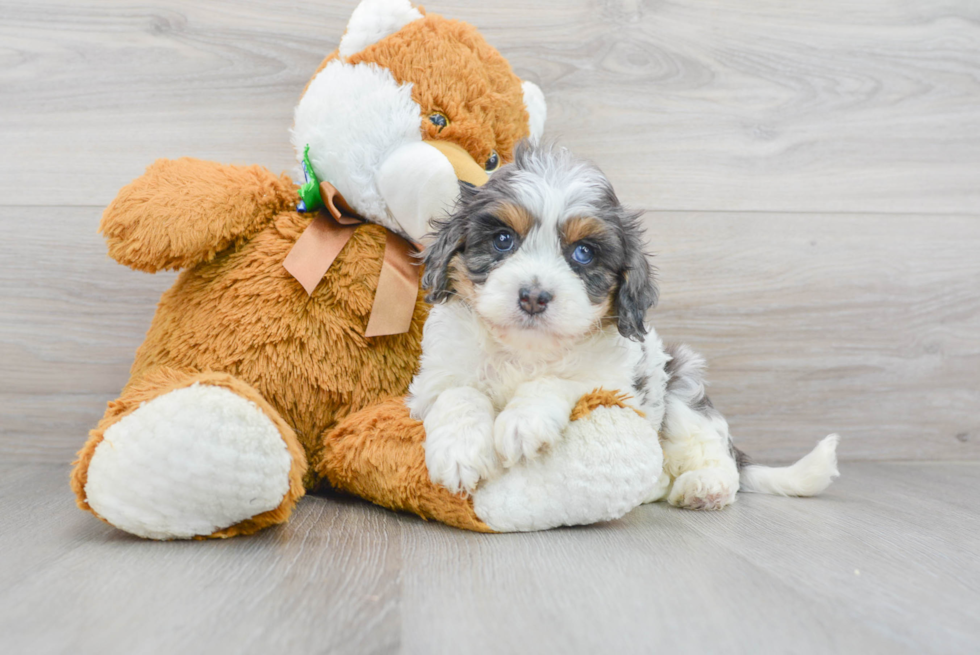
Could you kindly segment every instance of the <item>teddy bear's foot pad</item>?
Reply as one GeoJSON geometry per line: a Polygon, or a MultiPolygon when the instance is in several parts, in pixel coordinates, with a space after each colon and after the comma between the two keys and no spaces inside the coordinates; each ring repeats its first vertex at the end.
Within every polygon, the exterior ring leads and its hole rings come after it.
{"type": "Polygon", "coordinates": [[[211,534],[279,506],[289,489],[289,475],[292,459],[278,429],[269,417],[254,403],[223,387],[195,384],[155,397],[108,428],[91,461],[85,491],[87,502],[96,513],[115,527],[142,537],[156,539],[192,538],[211,534]]]}

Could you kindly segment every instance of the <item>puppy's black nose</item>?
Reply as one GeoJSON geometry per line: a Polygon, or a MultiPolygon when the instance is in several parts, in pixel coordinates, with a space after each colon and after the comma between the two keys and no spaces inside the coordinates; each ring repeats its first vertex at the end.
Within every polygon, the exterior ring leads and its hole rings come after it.
{"type": "Polygon", "coordinates": [[[535,315],[544,312],[547,308],[549,302],[553,299],[553,295],[549,292],[535,286],[530,288],[522,288],[519,292],[519,304],[522,311],[529,315],[535,315]]]}

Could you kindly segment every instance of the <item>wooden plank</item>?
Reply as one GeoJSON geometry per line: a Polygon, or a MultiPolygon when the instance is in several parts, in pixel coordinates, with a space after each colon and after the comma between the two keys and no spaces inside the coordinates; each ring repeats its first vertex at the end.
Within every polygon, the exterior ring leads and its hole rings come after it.
{"type": "MultiPolygon", "coordinates": [[[[87,438],[88,433],[102,417],[108,402],[118,396],[121,386],[114,391],[100,394],[44,393],[16,394],[0,393],[0,462],[70,463],[87,438]]],[[[117,372],[124,384],[126,377],[126,365],[120,365],[117,372]]],[[[12,370],[10,364],[0,367],[0,370],[12,370]]],[[[0,357],[8,348],[0,346],[0,357]]],[[[84,370],[79,374],[85,376],[84,370]]]]}
{"type": "MultiPolygon", "coordinates": [[[[206,542],[149,542],[125,534],[76,509],[66,485],[66,467],[34,466],[20,468],[19,485],[5,484],[0,499],[0,515],[12,518],[0,537],[0,652],[13,653],[99,652],[104,653],[215,652],[267,653],[282,652],[393,653],[400,640],[398,571],[400,566],[397,520],[365,503],[307,499],[289,524],[248,538],[206,542]]],[[[11,467],[0,468],[5,482],[11,467]]]]}
{"type": "MultiPolygon", "coordinates": [[[[845,437],[840,450],[844,459],[980,459],[980,342],[980,260],[974,255],[980,242],[980,221],[967,217],[705,213],[652,213],[645,222],[659,272],[663,300],[650,319],[664,340],[686,342],[708,357],[712,399],[728,417],[740,445],[760,460],[788,461],[802,455],[816,439],[836,430],[845,437]]],[[[133,272],[109,260],[95,231],[100,211],[94,208],[62,208],[44,213],[59,229],[23,231],[19,226],[39,220],[36,208],[0,208],[0,445],[0,453],[16,461],[70,461],[89,430],[126,381],[131,360],[149,324],[159,294],[173,281],[173,274],[151,276],[133,272]]]]}
{"type": "Polygon", "coordinates": [[[0,365],[15,376],[0,383],[0,394],[116,394],[127,379],[129,367],[149,325],[160,296],[176,279],[176,273],[143,274],[121,266],[107,256],[105,243],[97,233],[101,210],[97,208],[58,208],[0,207],[0,332],[3,348],[0,365]]]}
{"type": "Polygon", "coordinates": [[[980,640],[980,570],[974,564],[980,541],[975,512],[951,506],[946,498],[961,498],[975,507],[980,498],[975,483],[977,464],[930,463],[892,464],[843,466],[842,478],[822,499],[803,499],[791,504],[775,497],[747,494],[739,498],[745,514],[723,513],[717,518],[700,514],[691,517],[687,525],[700,534],[750,562],[762,564],[768,573],[793,588],[805,589],[815,607],[828,604],[918,652],[975,653],[980,640]],[[942,477],[933,485],[904,489],[899,484],[909,472],[914,476],[923,470],[942,477]]]}
{"type": "MultiPolygon", "coordinates": [[[[462,538],[450,530],[433,531],[428,525],[402,530],[404,570],[403,611],[405,625],[412,627],[404,639],[407,652],[446,652],[445,644],[470,643],[470,653],[532,652],[597,653],[714,652],[732,653],[914,652],[897,640],[853,619],[842,608],[827,604],[815,605],[806,590],[778,581],[756,562],[746,560],[693,530],[688,523],[695,518],[662,504],[643,508],[611,524],[522,535],[485,535],[462,538]]],[[[742,507],[730,512],[744,514],[742,507]]]]}
{"type": "MultiPolygon", "coordinates": [[[[976,212],[980,195],[980,113],[975,109],[980,80],[980,6],[969,0],[871,0],[857,5],[847,0],[733,3],[722,0],[680,0],[650,4],[630,0],[596,3],[580,0],[471,2],[443,0],[428,9],[475,23],[510,60],[519,74],[542,84],[550,103],[549,132],[605,167],[628,202],[658,210],[705,210],[936,213],[976,212]]],[[[6,49],[0,63],[5,115],[0,125],[0,197],[12,204],[103,204],[156,157],[187,155],[238,163],[256,162],[281,171],[295,165],[287,135],[295,100],[320,59],[337,44],[355,1],[290,5],[287,11],[274,1],[186,3],[165,0],[124,8],[109,0],[93,0],[82,5],[62,1],[43,4],[5,2],[0,7],[0,34],[6,49]]]]}
{"type": "Polygon", "coordinates": [[[47,465],[0,466],[0,649],[4,652],[242,652],[435,653],[556,652],[575,653],[724,652],[738,653],[917,652],[972,653],[980,641],[980,566],[975,556],[980,540],[976,519],[978,463],[846,463],[841,480],[822,498],[792,499],[746,494],[725,511],[697,513],[658,504],[641,507],[621,520],[588,527],[527,534],[483,535],[455,530],[342,497],[303,498],[290,524],[249,537],[209,542],[148,543],[120,533],[75,508],[65,482],[67,467],[47,465]]]}

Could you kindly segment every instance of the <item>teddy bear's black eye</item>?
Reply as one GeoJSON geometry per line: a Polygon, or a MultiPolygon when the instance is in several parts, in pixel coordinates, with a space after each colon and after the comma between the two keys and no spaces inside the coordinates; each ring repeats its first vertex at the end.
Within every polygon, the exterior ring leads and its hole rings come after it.
{"type": "Polygon", "coordinates": [[[500,163],[500,159],[496,150],[492,151],[490,156],[487,160],[485,164],[485,169],[487,172],[491,172],[495,170],[499,167],[500,163]]]}
{"type": "Polygon", "coordinates": [[[435,112],[428,117],[431,123],[437,127],[440,132],[449,124],[449,121],[445,114],[439,112],[435,112]]]}

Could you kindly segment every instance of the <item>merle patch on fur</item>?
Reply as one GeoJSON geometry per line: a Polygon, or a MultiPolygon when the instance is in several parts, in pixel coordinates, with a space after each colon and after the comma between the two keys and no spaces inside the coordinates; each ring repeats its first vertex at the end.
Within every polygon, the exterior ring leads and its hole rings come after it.
{"type": "Polygon", "coordinates": [[[449,267],[455,257],[460,257],[472,281],[477,284],[484,282],[494,266],[505,259],[519,248],[520,236],[497,217],[494,208],[509,200],[504,183],[507,177],[507,166],[481,188],[464,182],[460,183],[461,195],[451,216],[444,220],[434,222],[434,239],[422,254],[426,269],[422,279],[422,285],[429,290],[426,300],[430,302],[445,302],[453,293],[449,267]],[[515,238],[515,247],[507,252],[497,251],[492,244],[493,236],[503,230],[509,231],[515,238]]]}
{"type": "MultiPolygon", "coordinates": [[[[666,394],[682,401],[695,412],[707,417],[721,416],[706,393],[704,384],[704,360],[687,346],[673,344],[667,344],[664,348],[671,358],[664,367],[668,375],[666,394]]],[[[736,448],[729,435],[729,451],[739,469],[750,463],[748,456],[736,448]]]]}

